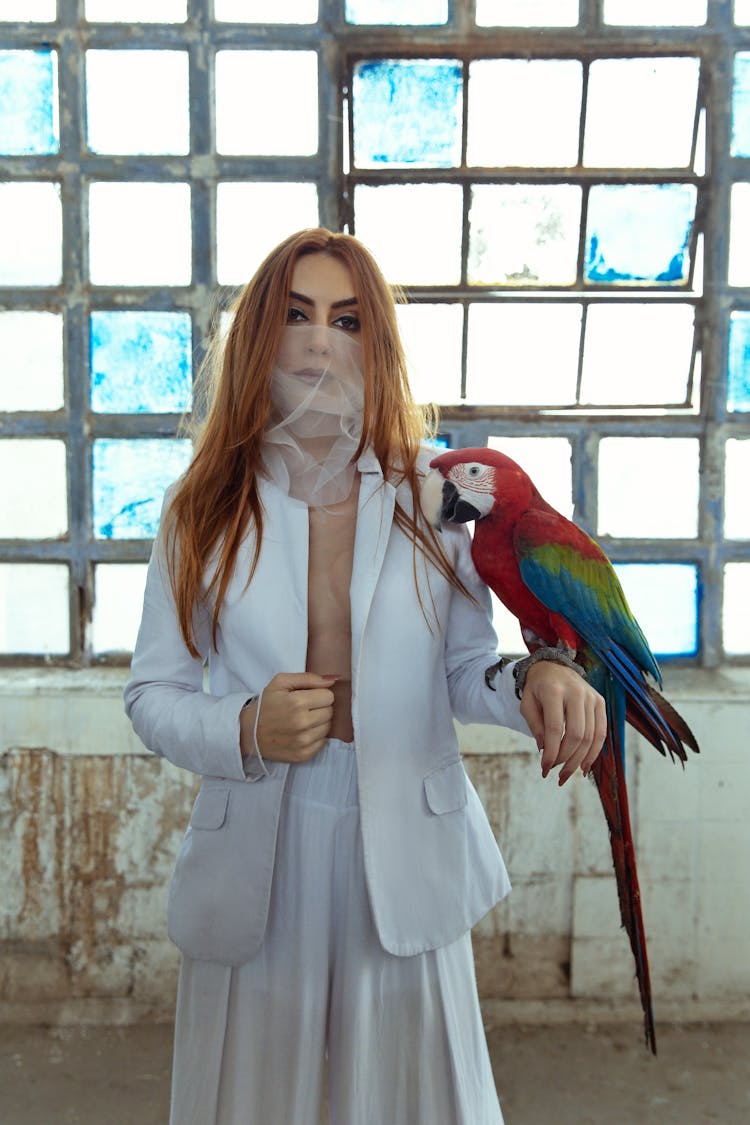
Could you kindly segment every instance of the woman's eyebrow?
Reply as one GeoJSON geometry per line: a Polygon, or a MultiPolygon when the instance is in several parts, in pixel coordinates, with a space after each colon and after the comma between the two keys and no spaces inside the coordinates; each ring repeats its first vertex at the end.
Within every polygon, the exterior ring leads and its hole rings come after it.
{"type": "MultiPolygon", "coordinates": [[[[290,289],[289,297],[314,308],[314,302],[311,298],[290,289]]],[[[348,307],[358,304],[357,297],[350,297],[332,303],[331,308],[337,308],[348,307]]]]}

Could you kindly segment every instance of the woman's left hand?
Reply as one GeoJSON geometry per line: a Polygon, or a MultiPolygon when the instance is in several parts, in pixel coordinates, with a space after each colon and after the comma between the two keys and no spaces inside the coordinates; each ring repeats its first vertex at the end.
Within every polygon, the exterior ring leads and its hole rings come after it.
{"type": "Polygon", "coordinates": [[[544,778],[555,767],[562,766],[558,781],[562,786],[579,767],[587,775],[602,748],[607,728],[605,704],[602,696],[574,671],[553,661],[541,660],[528,669],[520,709],[542,753],[541,765],[544,778]]]}

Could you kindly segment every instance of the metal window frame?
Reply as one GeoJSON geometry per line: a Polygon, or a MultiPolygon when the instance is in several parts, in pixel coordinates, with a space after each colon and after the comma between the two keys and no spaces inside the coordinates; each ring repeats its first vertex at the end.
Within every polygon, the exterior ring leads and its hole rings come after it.
{"type": "MultiPolygon", "coordinates": [[[[443,426],[457,444],[482,444],[489,435],[564,436],[571,441],[576,515],[589,527],[596,528],[598,442],[605,435],[695,436],[700,442],[700,520],[697,540],[600,539],[615,561],[689,561],[698,564],[701,584],[698,658],[692,664],[747,663],[750,657],[723,658],[721,643],[722,573],[726,561],[750,562],[750,541],[723,540],[724,444],[729,437],[750,438],[750,416],[726,412],[726,375],[729,317],[734,310],[750,311],[750,289],[727,286],[730,193],[733,182],[750,179],[750,159],[729,156],[734,52],[750,49],[750,28],[734,28],[732,0],[711,0],[705,27],[668,29],[604,27],[600,0],[581,0],[581,20],[576,28],[532,29],[476,27],[474,0],[449,0],[448,23],[438,26],[399,27],[353,26],[344,19],[345,0],[321,0],[316,25],[262,25],[215,23],[212,0],[189,0],[186,24],[87,24],[83,0],[59,0],[55,24],[0,24],[0,48],[51,47],[59,52],[60,153],[48,156],[0,157],[1,181],[52,181],[61,184],[63,221],[63,280],[58,287],[0,288],[0,309],[43,309],[63,313],[66,409],[53,413],[0,413],[0,436],[57,436],[68,444],[69,536],[62,540],[0,541],[2,561],[64,562],[70,566],[70,657],[2,656],[0,665],[123,663],[123,656],[91,654],[86,635],[93,607],[93,567],[100,562],[144,562],[151,546],[143,540],[94,540],[91,529],[91,441],[99,437],[174,437],[178,420],[175,415],[106,415],[89,412],[89,312],[104,309],[188,310],[193,318],[193,346],[197,366],[222,304],[232,291],[216,284],[215,207],[217,183],[227,180],[309,180],[318,186],[321,223],[334,229],[356,229],[352,188],[365,174],[345,170],[344,121],[352,63],[362,57],[572,57],[695,54],[701,58],[707,125],[707,173],[701,180],[702,209],[696,224],[704,233],[704,291],[699,299],[673,287],[662,299],[696,300],[702,355],[701,415],[549,412],[519,408],[450,407],[443,410],[443,426]],[[319,52],[319,150],[311,157],[225,157],[214,152],[212,115],[215,51],[222,49],[286,49],[313,49],[319,52]],[[89,48],[150,48],[186,49],[189,56],[191,146],[188,156],[105,156],[87,152],[85,142],[84,55],[89,48]],[[87,187],[96,180],[148,180],[191,184],[194,274],[188,287],[101,287],[88,282],[87,187]]],[[[409,286],[410,299],[493,300],[496,294],[465,286],[447,291],[409,286]]],[[[557,171],[535,169],[512,177],[514,182],[580,182],[557,171]]],[[[633,182],[633,170],[581,172],[587,182],[633,182]]],[[[504,182],[497,170],[465,169],[467,181],[504,182]]],[[[607,290],[592,286],[557,296],[586,303],[588,292],[604,299],[607,290]]],[[[380,183],[424,176],[377,171],[380,183]]],[[[528,291],[515,289],[503,299],[523,299],[528,291]]],[[[636,170],[635,180],[654,178],[648,170],[636,170]]],[[[663,181],[671,170],[659,170],[656,180],[663,181]]],[[[466,201],[463,238],[467,237],[466,201]]]]}

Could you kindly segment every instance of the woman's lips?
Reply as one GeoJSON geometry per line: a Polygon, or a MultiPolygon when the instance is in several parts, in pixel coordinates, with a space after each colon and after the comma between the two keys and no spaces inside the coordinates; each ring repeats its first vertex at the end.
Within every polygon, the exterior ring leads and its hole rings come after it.
{"type": "Polygon", "coordinates": [[[324,369],[318,369],[306,368],[296,371],[295,372],[295,376],[307,382],[318,382],[325,372],[324,369]]]}

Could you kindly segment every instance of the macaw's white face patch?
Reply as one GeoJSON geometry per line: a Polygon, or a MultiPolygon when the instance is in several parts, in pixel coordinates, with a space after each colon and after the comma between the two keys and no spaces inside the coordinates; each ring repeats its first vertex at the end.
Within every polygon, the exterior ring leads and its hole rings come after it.
{"type": "Polygon", "coordinates": [[[479,512],[479,519],[489,514],[495,503],[495,471],[493,467],[477,462],[465,462],[453,466],[448,473],[448,478],[457,488],[461,499],[472,505],[479,512]]]}

